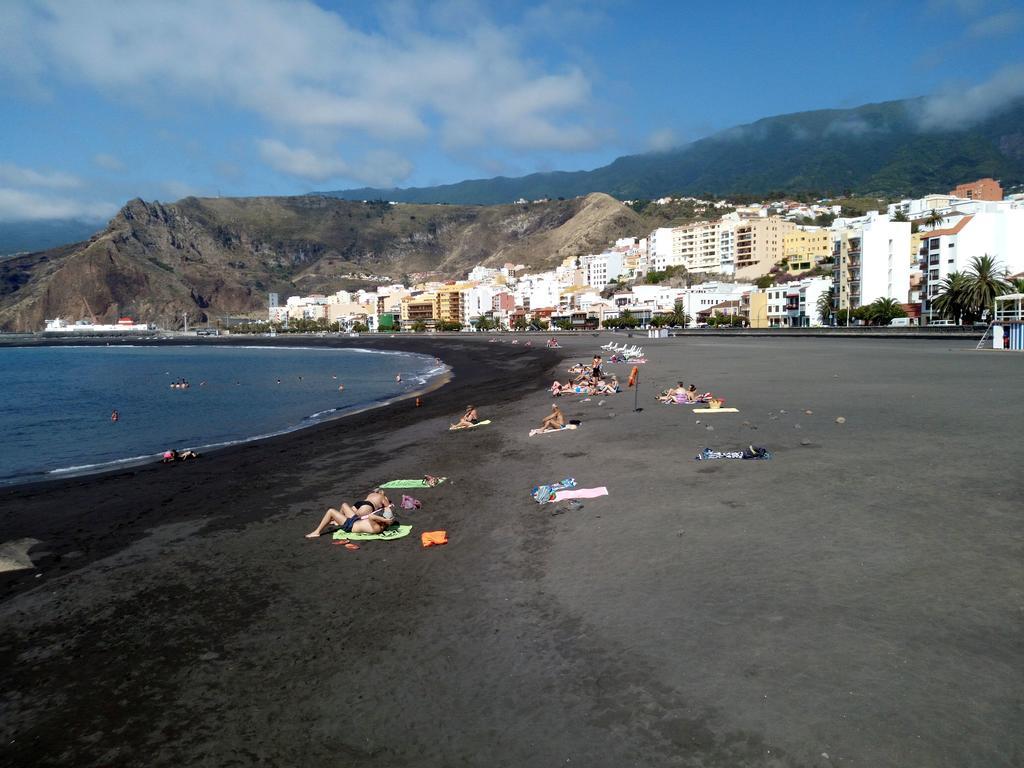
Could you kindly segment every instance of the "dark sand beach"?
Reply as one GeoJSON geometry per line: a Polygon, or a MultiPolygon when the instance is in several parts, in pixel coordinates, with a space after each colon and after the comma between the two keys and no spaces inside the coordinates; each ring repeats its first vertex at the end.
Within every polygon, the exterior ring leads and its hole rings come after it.
{"type": "MultiPolygon", "coordinates": [[[[975,350],[967,341],[694,337],[649,341],[640,380],[640,412],[633,412],[633,395],[558,399],[568,418],[582,421],[576,432],[526,437],[551,407],[546,384],[615,336],[565,338],[561,351],[469,338],[347,340],[339,343],[435,353],[454,368],[454,381],[415,403],[407,401],[179,465],[155,466],[0,491],[0,543],[31,536],[36,569],[0,574],[0,765],[230,766],[271,765],[412,766],[1024,766],[1024,685],[1021,436],[1024,357],[975,350]],[[380,481],[426,473],[451,477],[442,487],[411,491],[424,505],[404,518],[415,527],[408,540],[364,543],[358,551],[303,537],[328,506],[356,498],[380,481]],[[529,499],[530,487],[567,476],[610,492],[562,515],[529,499]],[[657,404],[652,395],[680,378],[723,396],[740,414],[694,414],[689,407],[657,404]],[[741,449],[751,443],[771,449],[772,461],[693,461],[700,448],[741,449]],[[445,430],[469,401],[493,424],[456,434],[445,430]],[[447,529],[449,545],[422,549],[418,532],[447,529]]],[[[624,384],[630,367],[611,366],[624,384]]]]}

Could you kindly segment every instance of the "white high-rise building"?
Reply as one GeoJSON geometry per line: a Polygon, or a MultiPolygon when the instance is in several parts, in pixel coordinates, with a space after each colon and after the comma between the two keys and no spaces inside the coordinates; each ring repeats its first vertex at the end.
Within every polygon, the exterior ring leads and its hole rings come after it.
{"type": "Polygon", "coordinates": [[[651,232],[648,239],[648,249],[650,268],[655,271],[662,271],[668,267],[682,263],[675,259],[673,252],[673,228],[658,228],[651,232]]]}
{"type": "Polygon", "coordinates": [[[856,308],[870,303],[879,298],[890,298],[902,304],[908,302],[910,286],[911,249],[910,222],[891,222],[887,216],[871,210],[866,216],[855,218],[840,218],[833,221],[834,249],[833,285],[838,309],[856,308]]]}

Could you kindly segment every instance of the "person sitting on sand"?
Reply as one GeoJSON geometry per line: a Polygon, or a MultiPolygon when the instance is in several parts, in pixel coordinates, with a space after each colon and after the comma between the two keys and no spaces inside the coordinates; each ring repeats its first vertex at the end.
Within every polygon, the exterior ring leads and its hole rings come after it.
{"type": "Polygon", "coordinates": [[[552,404],[552,412],[542,422],[539,428],[544,431],[562,428],[565,424],[565,419],[563,414],[557,404],[552,404]]]}
{"type": "Polygon", "coordinates": [[[476,407],[472,405],[467,405],[466,410],[459,422],[451,425],[450,429],[462,429],[476,425],[479,421],[479,416],[476,407]]]}
{"type": "Polygon", "coordinates": [[[379,488],[369,493],[365,499],[352,505],[344,502],[340,504],[340,509],[329,508],[319,524],[306,538],[318,538],[327,526],[332,524],[340,526],[341,530],[348,532],[378,534],[397,521],[391,508],[392,504],[379,488]]]}
{"type": "Polygon", "coordinates": [[[686,402],[691,403],[701,402],[703,396],[697,392],[695,385],[692,384],[686,389],[685,394],[686,402]]]}
{"type": "Polygon", "coordinates": [[[686,389],[683,381],[678,381],[677,386],[664,391],[658,398],[662,403],[676,403],[678,397],[685,397],[686,393],[686,389]]]}

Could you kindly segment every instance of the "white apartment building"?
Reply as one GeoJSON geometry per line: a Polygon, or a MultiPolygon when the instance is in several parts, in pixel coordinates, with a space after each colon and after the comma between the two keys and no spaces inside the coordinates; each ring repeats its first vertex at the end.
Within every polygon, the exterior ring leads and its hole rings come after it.
{"type": "Polygon", "coordinates": [[[975,201],[971,207],[976,213],[952,217],[950,221],[931,231],[922,232],[920,259],[923,275],[922,298],[922,315],[930,319],[935,317],[930,304],[939,292],[942,281],[953,271],[964,272],[969,268],[973,258],[984,255],[992,257],[1000,268],[1005,268],[1012,276],[1024,271],[1024,207],[1002,202],[975,201]]]}
{"type": "MultiPolygon", "coordinates": [[[[682,295],[677,299],[682,301],[684,310],[691,318],[695,319],[698,313],[725,302],[741,300],[744,293],[753,290],[755,285],[747,283],[736,283],[708,282],[682,290],[682,295]]],[[[672,301],[665,309],[671,309],[676,301],[672,301]]]]}
{"type": "Polygon", "coordinates": [[[911,255],[911,228],[909,222],[895,222],[873,210],[863,217],[836,219],[832,226],[834,242],[834,258],[833,281],[838,309],[856,308],[868,304],[879,298],[891,298],[900,303],[907,303],[910,287],[911,255]]]}
{"type": "Polygon", "coordinates": [[[654,271],[662,271],[669,266],[675,266],[682,263],[680,259],[676,261],[673,252],[673,228],[658,228],[651,232],[648,239],[649,268],[654,271]]]}
{"type": "Polygon", "coordinates": [[[764,289],[767,296],[767,318],[769,327],[802,327],[823,325],[823,319],[818,309],[818,302],[821,296],[826,294],[832,285],[832,279],[825,277],[815,277],[774,286],[764,289]]]}
{"type": "Polygon", "coordinates": [[[618,279],[624,270],[624,253],[611,251],[600,254],[591,254],[580,258],[580,267],[583,271],[585,284],[595,288],[601,289],[613,279],[618,279]]]}

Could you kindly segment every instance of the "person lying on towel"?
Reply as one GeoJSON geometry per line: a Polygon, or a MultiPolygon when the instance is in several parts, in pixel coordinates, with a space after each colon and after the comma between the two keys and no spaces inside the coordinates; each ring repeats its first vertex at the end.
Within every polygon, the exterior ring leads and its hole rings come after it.
{"type": "Polygon", "coordinates": [[[565,424],[565,419],[563,414],[557,404],[553,404],[551,414],[544,418],[539,428],[544,431],[562,428],[565,424]]]}
{"type": "Polygon", "coordinates": [[[306,538],[318,538],[328,525],[336,525],[347,532],[378,534],[393,524],[398,522],[394,514],[392,503],[379,488],[374,488],[364,500],[350,504],[342,502],[339,509],[329,508],[317,527],[311,532],[306,534],[306,538]]]}
{"type": "Polygon", "coordinates": [[[467,405],[466,410],[459,422],[451,425],[450,429],[462,429],[476,425],[480,419],[476,407],[473,405],[467,405]]]}

